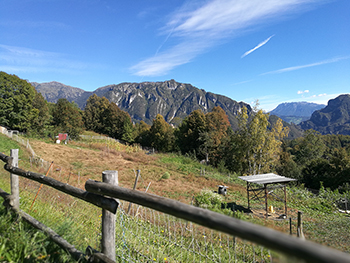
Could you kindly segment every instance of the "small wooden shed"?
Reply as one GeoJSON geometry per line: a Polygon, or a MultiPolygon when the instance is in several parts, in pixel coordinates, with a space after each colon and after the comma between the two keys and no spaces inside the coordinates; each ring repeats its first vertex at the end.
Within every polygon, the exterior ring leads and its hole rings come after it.
{"type": "Polygon", "coordinates": [[[273,196],[284,202],[285,210],[285,214],[287,217],[286,183],[291,181],[295,181],[296,179],[289,178],[272,173],[263,174],[237,177],[247,182],[247,191],[248,205],[248,209],[250,209],[250,200],[259,200],[263,198],[265,202],[266,218],[268,217],[268,195],[274,191],[272,190],[279,188],[283,188],[284,192],[284,197],[281,198],[275,195],[273,196]]]}

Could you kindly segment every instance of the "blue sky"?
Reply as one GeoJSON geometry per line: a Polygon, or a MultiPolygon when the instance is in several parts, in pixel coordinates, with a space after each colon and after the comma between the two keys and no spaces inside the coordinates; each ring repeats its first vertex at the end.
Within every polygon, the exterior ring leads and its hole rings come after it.
{"type": "Polygon", "coordinates": [[[90,91],[106,85],[127,82],[160,81],[174,79],[179,82],[189,83],[198,88],[252,104],[258,99],[262,109],[269,111],[282,102],[306,101],[326,104],[328,100],[345,93],[350,93],[350,0],[201,0],[135,0],[129,1],[97,0],[0,0],[0,70],[34,82],[58,81],[68,85],[90,91]]]}

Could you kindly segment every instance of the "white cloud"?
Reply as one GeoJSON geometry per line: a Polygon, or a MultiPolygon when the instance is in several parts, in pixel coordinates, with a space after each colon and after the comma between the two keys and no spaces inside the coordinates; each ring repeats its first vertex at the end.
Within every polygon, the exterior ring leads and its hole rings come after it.
{"type": "Polygon", "coordinates": [[[85,69],[96,67],[95,65],[91,65],[68,58],[67,59],[67,55],[59,53],[26,48],[24,47],[19,47],[4,45],[0,45],[0,70],[13,73],[32,72],[56,72],[75,73],[78,71],[87,70],[85,69]]]}
{"type": "Polygon", "coordinates": [[[262,42],[260,43],[256,46],[243,54],[241,57],[242,58],[248,55],[264,45],[275,35],[273,35],[271,36],[262,42]]]}
{"type": "Polygon", "coordinates": [[[298,91],[297,94],[309,93],[309,90],[305,90],[303,91],[298,91]]]}
{"type": "Polygon", "coordinates": [[[211,0],[202,2],[198,1],[192,2],[188,2],[172,14],[167,23],[162,29],[168,39],[170,31],[172,38],[176,38],[177,44],[162,52],[156,52],[156,55],[145,59],[132,67],[131,69],[136,75],[143,76],[156,76],[163,75],[178,66],[190,62],[197,56],[207,51],[212,47],[219,44],[222,40],[238,36],[243,31],[255,25],[261,25],[274,19],[278,19],[282,18],[287,14],[306,6],[308,4],[318,4],[322,1],[308,0],[248,0],[211,0]]]}
{"type": "Polygon", "coordinates": [[[326,64],[333,63],[350,58],[350,56],[347,56],[343,57],[338,57],[329,59],[314,63],[303,65],[296,66],[290,67],[285,68],[260,74],[261,75],[273,74],[277,74],[286,72],[293,71],[306,68],[323,65],[326,64]]]}

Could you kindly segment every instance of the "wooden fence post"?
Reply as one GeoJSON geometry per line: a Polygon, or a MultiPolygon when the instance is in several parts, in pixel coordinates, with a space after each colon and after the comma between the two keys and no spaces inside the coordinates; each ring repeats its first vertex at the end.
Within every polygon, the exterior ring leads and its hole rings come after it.
{"type": "Polygon", "coordinates": [[[302,212],[298,211],[298,215],[297,230],[297,237],[302,238],[300,239],[305,239],[302,228],[302,212]]]}
{"type": "MultiPolygon", "coordinates": [[[[11,176],[11,194],[13,198],[13,208],[17,210],[19,210],[19,179],[17,175],[11,173],[10,178],[11,176]]],[[[11,149],[10,154],[13,159],[11,165],[14,167],[18,167],[18,149],[11,149]]]]}
{"type": "MultiPolygon", "coordinates": [[[[110,212],[107,210],[103,209],[102,212],[102,242],[101,240],[102,253],[106,255],[109,258],[114,261],[116,260],[115,241],[115,234],[116,216],[115,214],[110,212]]],[[[118,186],[118,171],[111,170],[107,170],[102,172],[102,181],[106,183],[118,186]]]]}
{"type": "MultiPolygon", "coordinates": [[[[137,174],[135,180],[133,190],[135,190],[137,185],[138,180],[140,175],[140,170],[137,170],[137,174]]],[[[132,203],[133,202],[130,202],[129,205],[127,213],[128,215],[131,209],[132,203]]]]}

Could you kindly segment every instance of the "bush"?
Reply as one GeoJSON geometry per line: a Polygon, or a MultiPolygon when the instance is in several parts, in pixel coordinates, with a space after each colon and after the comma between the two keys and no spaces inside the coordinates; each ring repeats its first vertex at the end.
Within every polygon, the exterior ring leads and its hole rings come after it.
{"type": "Polygon", "coordinates": [[[161,179],[169,179],[170,177],[170,176],[169,172],[165,172],[162,176],[161,179]]]}
{"type": "Polygon", "coordinates": [[[200,193],[195,196],[195,205],[199,207],[210,209],[215,208],[221,208],[221,205],[223,201],[223,197],[220,195],[210,190],[206,189],[207,190],[202,190],[200,193]]]}

